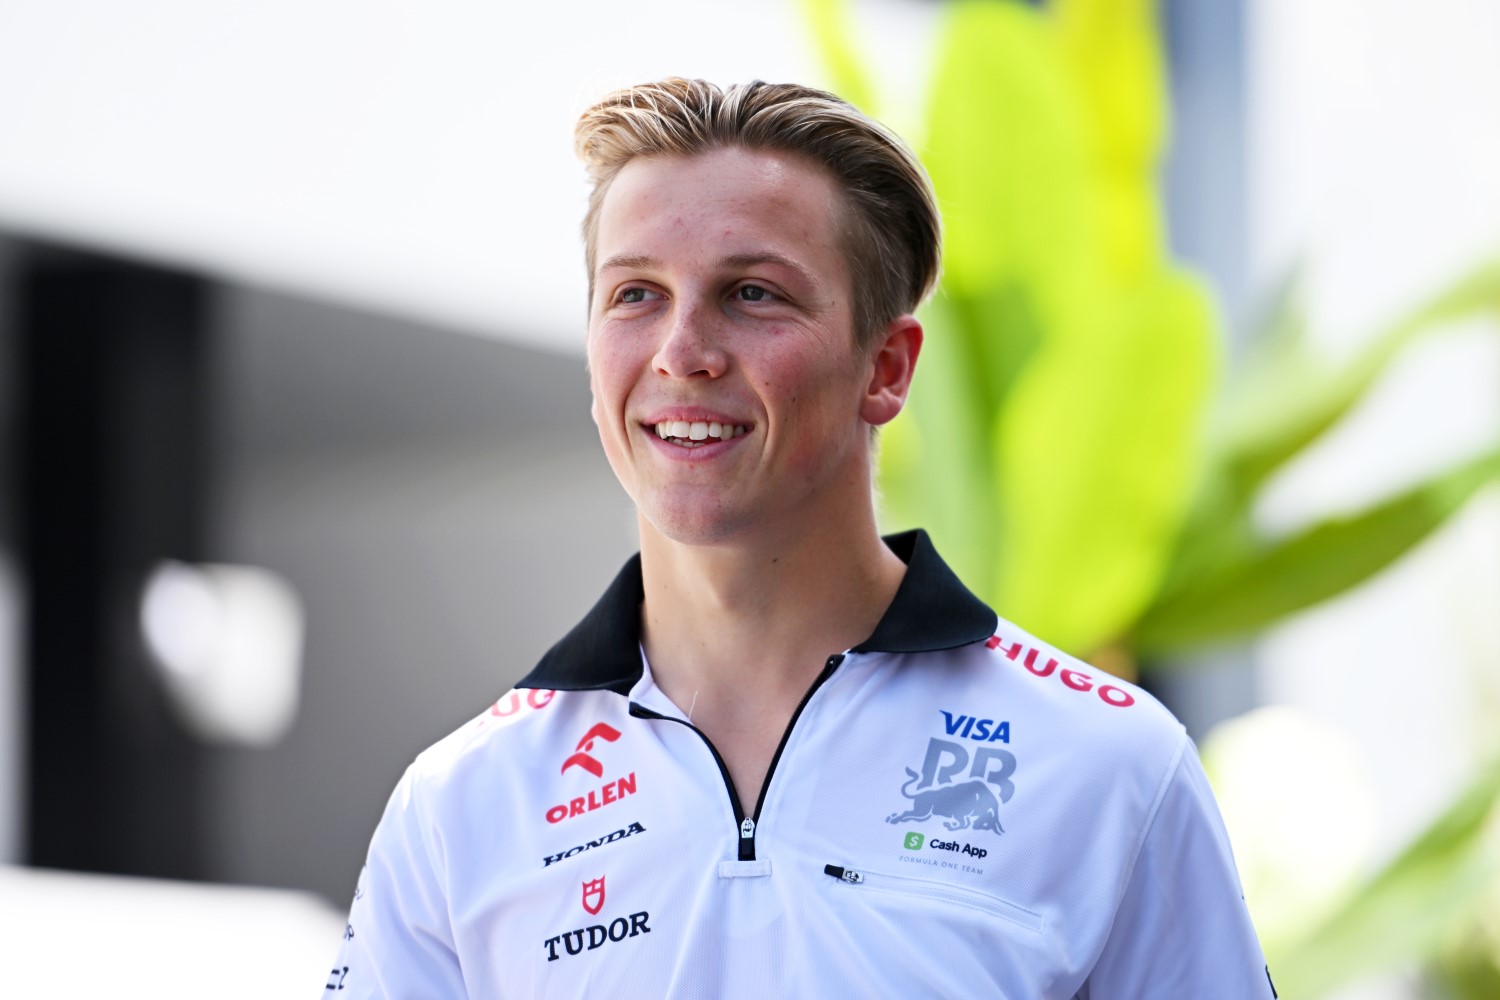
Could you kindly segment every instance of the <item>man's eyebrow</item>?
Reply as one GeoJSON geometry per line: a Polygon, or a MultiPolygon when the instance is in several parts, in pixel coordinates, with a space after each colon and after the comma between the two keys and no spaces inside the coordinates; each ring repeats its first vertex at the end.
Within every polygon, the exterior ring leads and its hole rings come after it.
{"type": "MultiPolygon", "coordinates": [[[[729,255],[720,259],[719,266],[730,270],[764,264],[782,266],[796,273],[804,280],[812,284],[818,284],[816,276],[806,266],[783,254],[772,251],[762,251],[729,255]]],[[[660,268],[658,260],[648,255],[624,253],[610,256],[597,267],[600,273],[613,268],[635,270],[656,270],[660,268]]]]}
{"type": "Polygon", "coordinates": [[[803,280],[815,285],[819,283],[815,275],[804,265],[782,254],[771,251],[729,255],[721,259],[721,266],[736,268],[752,266],[759,264],[772,264],[788,268],[798,274],[803,280]]]}
{"type": "Polygon", "coordinates": [[[650,256],[638,254],[618,254],[608,258],[600,264],[598,270],[602,271],[614,268],[645,270],[658,268],[658,262],[650,256]]]}

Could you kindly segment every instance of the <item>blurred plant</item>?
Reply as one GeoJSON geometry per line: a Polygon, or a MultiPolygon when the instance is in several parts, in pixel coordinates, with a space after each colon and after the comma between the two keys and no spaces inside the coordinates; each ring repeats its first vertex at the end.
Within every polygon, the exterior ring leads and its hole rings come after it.
{"type": "MultiPolygon", "coordinates": [[[[1486,764],[1440,817],[1374,876],[1362,881],[1354,876],[1367,860],[1375,812],[1373,776],[1346,735],[1288,708],[1263,708],[1217,727],[1204,742],[1202,756],[1232,835],[1247,899],[1255,899],[1257,927],[1279,986],[1287,996],[1316,997],[1352,978],[1447,955],[1442,968],[1475,980],[1500,952],[1482,947],[1500,941],[1485,934],[1493,929],[1487,909],[1500,901],[1500,757],[1486,764]]],[[[1497,992],[1454,993],[1463,1000],[1493,1000],[1497,992]]]]}
{"type": "MultiPolygon", "coordinates": [[[[1489,451],[1361,512],[1316,523],[1286,537],[1267,537],[1254,526],[1252,507],[1269,479],[1350,413],[1408,345],[1459,319],[1500,310],[1500,261],[1487,263],[1376,337],[1351,361],[1335,367],[1314,355],[1294,281],[1231,384],[1220,388],[1221,350],[1211,294],[1167,254],[1156,179],[1168,118],[1154,0],[1057,0],[1043,9],[1004,0],[957,0],[944,6],[918,147],[933,179],[946,222],[944,279],[923,317],[930,334],[907,415],[885,430],[880,479],[888,523],[926,526],[964,579],[1008,618],[1117,672],[1251,634],[1371,578],[1427,536],[1500,472],[1500,441],[1489,451]]],[[[1271,955],[1289,995],[1308,996],[1383,963],[1432,954],[1438,939],[1428,932],[1474,902],[1461,888],[1492,858],[1479,835],[1500,789],[1497,764],[1395,862],[1349,895],[1332,919],[1271,955]]],[[[803,0],[809,24],[836,88],[873,111],[876,91],[856,54],[846,0],[803,0]]]]}
{"type": "Polygon", "coordinates": [[[1368,866],[1375,848],[1379,809],[1377,782],[1368,758],[1349,735],[1294,707],[1262,707],[1214,727],[1201,744],[1201,756],[1231,838],[1246,900],[1255,900],[1255,916],[1265,949],[1274,953],[1287,950],[1277,937],[1293,943],[1317,927],[1368,866]]]}
{"type": "MultiPolygon", "coordinates": [[[[1492,879],[1478,911],[1478,919],[1459,925],[1450,933],[1440,949],[1436,967],[1433,971],[1433,995],[1458,1000],[1492,1000],[1500,995],[1500,879],[1492,879]]],[[[1500,826],[1492,815],[1489,833],[1493,847],[1500,848],[1500,826]]]]}

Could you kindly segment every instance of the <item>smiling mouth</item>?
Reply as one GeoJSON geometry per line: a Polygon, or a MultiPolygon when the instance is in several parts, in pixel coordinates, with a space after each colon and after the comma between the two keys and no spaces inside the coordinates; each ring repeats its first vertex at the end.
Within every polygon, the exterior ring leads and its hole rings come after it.
{"type": "Polygon", "coordinates": [[[655,432],[659,438],[670,443],[689,448],[698,447],[719,441],[725,441],[743,435],[748,431],[745,425],[734,425],[702,421],[663,421],[654,425],[655,432]]]}

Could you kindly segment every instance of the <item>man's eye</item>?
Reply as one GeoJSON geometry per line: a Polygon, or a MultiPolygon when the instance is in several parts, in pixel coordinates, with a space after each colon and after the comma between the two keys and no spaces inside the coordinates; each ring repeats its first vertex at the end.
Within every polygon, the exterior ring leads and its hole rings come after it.
{"type": "Polygon", "coordinates": [[[645,300],[646,292],[644,288],[629,288],[623,291],[620,296],[621,302],[629,304],[638,303],[645,300]]]}
{"type": "Polygon", "coordinates": [[[769,297],[771,293],[763,287],[754,285],[744,285],[739,288],[736,293],[742,301],[753,302],[758,302],[763,301],[769,297]]]}

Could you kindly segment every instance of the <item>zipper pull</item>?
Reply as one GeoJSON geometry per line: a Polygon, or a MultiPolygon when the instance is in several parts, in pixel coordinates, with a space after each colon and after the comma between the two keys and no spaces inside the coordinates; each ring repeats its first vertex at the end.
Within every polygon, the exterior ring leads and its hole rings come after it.
{"type": "Polygon", "coordinates": [[[829,864],[825,866],[825,874],[842,880],[851,884],[861,884],[865,878],[863,874],[857,871],[829,864]]]}
{"type": "Polygon", "coordinates": [[[754,820],[747,816],[743,820],[740,826],[740,839],[738,845],[738,855],[740,861],[755,861],[755,837],[756,825],[754,820]]]}

